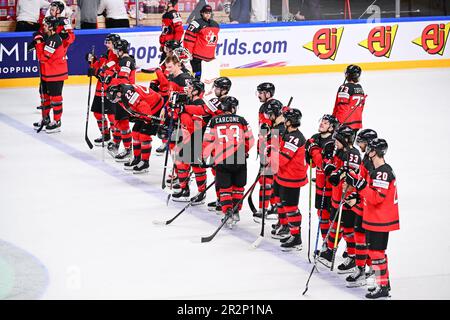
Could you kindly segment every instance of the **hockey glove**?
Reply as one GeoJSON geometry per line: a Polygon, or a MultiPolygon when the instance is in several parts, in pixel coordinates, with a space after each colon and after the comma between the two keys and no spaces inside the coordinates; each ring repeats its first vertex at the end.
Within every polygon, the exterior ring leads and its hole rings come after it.
{"type": "Polygon", "coordinates": [[[96,61],[98,59],[91,53],[87,53],[85,56],[86,61],[89,61],[87,62],[92,63],[96,61]]]}
{"type": "Polygon", "coordinates": [[[353,192],[348,196],[346,197],[345,202],[346,202],[348,206],[352,207],[361,202],[361,200],[359,194],[357,192],[353,192]]]}
{"type": "Polygon", "coordinates": [[[35,43],[39,43],[44,41],[44,39],[42,35],[42,34],[39,33],[35,35],[33,39],[34,44],[35,43]]]}
{"type": "Polygon", "coordinates": [[[59,34],[62,40],[64,40],[68,38],[69,36],[68,32],[64,30],[59,33],[59,34]]]}
{"type": "Polygon", "coordinates": [[[332,173],[331,174],[329,178],[329,182],[334,186],[337,186],[344,177],[341,176],[344,174],[346,174],[341,170],[343,169],[340,169],[332,173]]]}
{"type": "Polygon", "coordinates": [[[367,181],[362,177],[357,175],[353,170],[349,170],[346,175],[346,180],[347,184],[352,186],[355,187],[359,192],[367,186],[367,181]]]}
{"type": "Polygon", "coordinates": [[[329,175],[334,171],[336,170],[336,166],[335,165],[331,163],[327,163],[324,167],[323,169],[325,174],[326,175],[328,176],[329,175]]]}
{"type": "Polygon", "coordinates": [[[320,148],[318,144],[313,140],[315,139],[309,139],[306,144],[306,149],[307,153],[311,155],[311,151],[315,148],[320,148]]]}

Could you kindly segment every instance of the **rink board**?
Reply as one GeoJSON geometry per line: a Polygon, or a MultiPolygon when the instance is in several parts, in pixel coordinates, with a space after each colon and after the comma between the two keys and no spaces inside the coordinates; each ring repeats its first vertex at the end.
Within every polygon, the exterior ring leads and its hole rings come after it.
{"type": "MultiPolygon", "coordinates": [[[[450,26],[450,19],[446,17],[428,17],[420,18],[382,19],[374,24],[363,21],[345,21],[297,22],[262,24],[222,25],[217,46],[216,55],[221,74],[225,76],[240,76],[332,72],[342,72],[348,64],[359,64],[366,70],[403,69],[413,68],[450,67],[450,55],[447,45],[450,26]]],[[[33,86],[37,83],[33,78],[39,76],[35,53],[27,51],[32,33],[0,33],[0,87],[33,86]]],[[[75,77],[86,74],[87,66],[84,55],[95,47],[95,54],[100,55],[104,50],[104,37],[112,30],[76,30],[77,41],[69,48],[68,55],[70,80],[65,83],[72,84],[87,83],[87,76],[75,77]]],[[[160,59],[159,44],[160,27],[144,27],[129,29],[115,29],[114,31],[131,43],[130,53],[135,56],[138,69],[157,67],[160,59]]],[[[148,81],[151,76],[138,73],[138,81],[148,81]]]]}

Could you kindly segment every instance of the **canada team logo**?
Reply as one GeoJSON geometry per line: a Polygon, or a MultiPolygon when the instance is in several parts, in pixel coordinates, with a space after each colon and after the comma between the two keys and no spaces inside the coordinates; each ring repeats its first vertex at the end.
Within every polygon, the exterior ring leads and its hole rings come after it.
{"type": "Polygon", "coordinates": [[[370,53],[376,57],[384,57],[389,58],[391,54],[397,32],[398,28],[398,25],[394,25],[392,26],[378,26],[372,29],[369,33],[368,38],[360,42],[359,45],[364,48],[368,49],[370,53]]]}
{"type": "Polygon", "coordinates": [[[206,40],[208,45],[215,45],[217,41],[217,36],[213,33],[215,32],[210,31],[206,36],[206,40]]]}
{"type": "Polygon", "coordinates": [[[344,27],[339,28],[325,28],[321,29],[316,32],[312,41],[303,46],[306,49],[311,51],[319,58],[323,60],[329,59],[334,61],[336,57],[344,29],[344,27]]]}
{"type": "Polygon", "coordinates": [[[426,26],[422,32],[422,36],[412,41],[415,44],[422,47],[425,52],[432,55],[438,54],[442,56],[444,52],[449,33],[450,23],[445,24],[433,24],[426,26]]]}

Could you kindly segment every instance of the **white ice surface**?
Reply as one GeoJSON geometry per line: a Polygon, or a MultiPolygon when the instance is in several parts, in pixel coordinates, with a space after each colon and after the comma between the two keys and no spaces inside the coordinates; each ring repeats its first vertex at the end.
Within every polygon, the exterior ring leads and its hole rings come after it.
{"type": "MultiPolygon", "coordinates": [[[[356,299],[364,297],[364,289],[346,289],[344,277],[328,271],[313,275],[307,296],[300,296],[311,267],[306,258],[308,218],[308,187],[301,189],[301,206],[304,250],[297,254],[281,253],[275,240],[267,238],[257,250],[249,250],[250,243],[257,238],[260,228],[251,218],[250,210],[245,204],[239,225],[232,231],[223,229],[211,243],[201,244],[200,237],[211,234],[219,223],[219,217],[202,207],[193,208],[169,226],[154,226],[151,221],[171,218],[182,206],[178,204],[165,205],[165,193],[160,189],[163,158],[152,155],[150,173],[141,177],[127,173],[106,154],[102,163],[102,148],[88,149],[84,139],[87,97],[87,86],[65,86],[62,133],[57,134],[35,133],[31,124],[41,116],[34,109],[39,102],[36,88],[0,89],[0,238],[17,246],[37,257],[48,269],[49,283],[43,299],[320,299],[356,299]]],[[[447,234],[450,224],[447,186],[450,179],[448,138],[450,133],[449,69],[419,69],[404,71],[364,72],[361,82],[368,96],[363,125],[374,129],[390,143],[386,160],[394,168],[398,183],[401,231],[391,233],[388,250],[393,299],[450,299],[450,239],[447,234]]],[[[256,130],[258,102],[254,93],[258,82],[271,81],[277,86],[276,97],[285,103],[293,96],[293,107],[300,107],[303,113],[302,130],[307,138],[316,132],[319,116],[332,110],[336,91],[343,79],[343,74],[324,74],[234,78],[231,93],[240,100],[239,113],[247,118],[256,130]]],[[[254,151],[250,158],[248,179],[253,181],[258,167],[254,151]]],[[[95,120],[91,115],[89,133],[92,141],[99,135],[95,120]]],[[[312,211],[312,244],[316,235],[317,215],[312,211]]],[[[211,190],[207,200],[215,199],[211,190]]],[[[153,150],[160,145],[155,138],[153,150]]]]}

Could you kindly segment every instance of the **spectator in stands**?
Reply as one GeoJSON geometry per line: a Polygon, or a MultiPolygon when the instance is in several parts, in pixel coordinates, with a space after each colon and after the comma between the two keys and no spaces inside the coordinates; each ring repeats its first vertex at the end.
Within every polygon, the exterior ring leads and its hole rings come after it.
{"type": "Polygon", "coordinates": [[[99,6],[98,11],[98,15],[101,15],[106,9],[106,20],[105,22],[106,28],[119,28],[123,27],[126,28],[130,27],[129,19],[125,5],[124,0],[101,0],[99,6]]]}
{"type": "Polygon", "coordinates": [[[96,29],[97,27],[97,17],[98,7],[100,3],[100,0],[77,0],[77,4],[79,8],[80,16],[80,28],[83,29],[96,29]]]}
{"type": "Polygon", "coordinates": [[[186,23],[189,24],[194,20],[200,19],[201,17],[200,11],[204,6],[208,4],[206,0],[196,0],[198,1],[194,9],[189,16],[186,23]]]}
{"type": "Polygon", "coordinates": [[[251,8],[250,21],[254,23],[257,22],[264,22],[268,21],[268,6],[269,0],[252,0],[251,4],[251,8]]]}
{"type": "MultiPolygon", "coordinates": [[[[60,14],[59,16],[61,17],[65,17],[70,19],[72,15],[72,9],[68,6],[64,0],[54,0],[49,2],[52,3],[56,1],[63,3],[65,8],[60,14]]],[[[52,7],[51,6],[47,11],[45,15],[46,17],[51,15],[55,16],[55,13],[51,14],[52,7]]],[[[52,9],[54,10],[56,9],[52,9]]]]}
{"type": "Polygon", "coordinates": [[[38,31],[40,27],[38,22],[41,8],[45,8],[49,7],[50,3],[45,0],[18,0],[17,5],[17,20],[16,27],[15,31],[38,31]]]}
{"type": "Polygon", "coordinates": [[[230,4],[230,10],[229,14],[230,22],[233,23],[249,23],[250,21],[250,0],[232,0],[230,4]]]}
{"type": "Polygon", "coordinates": [[[320,0],[298,0],[295,4],[295,2],[291,4],[291,12],[298,12],[295,14],[295,18],[297,21],[304,20],[321,20],[320,0]]]}

